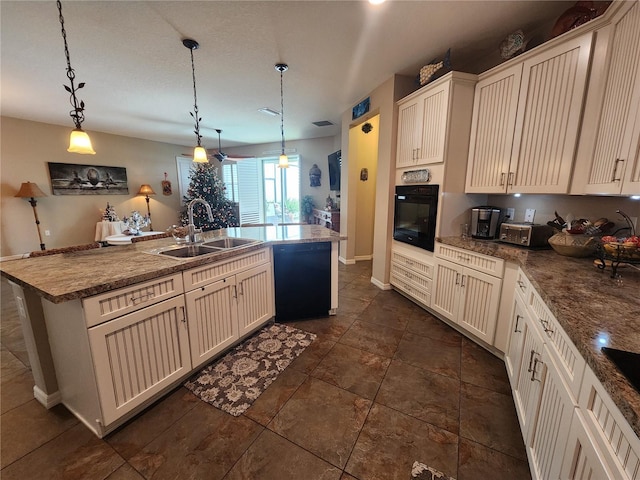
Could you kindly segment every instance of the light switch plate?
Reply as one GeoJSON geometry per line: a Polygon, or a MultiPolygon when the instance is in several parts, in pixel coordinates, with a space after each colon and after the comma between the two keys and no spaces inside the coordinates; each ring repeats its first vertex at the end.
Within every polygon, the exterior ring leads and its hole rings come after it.
{"type": "Polygon", "coordinates": [[[506,215],[508,216],[508,220],[509,222],[513,222],[515,219],[515,209],[513,208],[507,208],[506,211],[506,215]]]}
{"type": "Polygon", "coordinates": [[[535,213],[535,209],[526,209],[525,213],[524,222],[527,223],[533,223],[534,221],[535,213]]]}

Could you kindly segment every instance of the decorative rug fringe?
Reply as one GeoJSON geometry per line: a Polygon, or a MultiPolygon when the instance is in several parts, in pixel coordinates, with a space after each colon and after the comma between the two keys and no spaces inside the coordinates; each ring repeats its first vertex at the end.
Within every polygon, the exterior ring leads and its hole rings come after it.
{"type": "Polygon", "coordinates": [[[411,478],[422,480],[457,480],[453,477],[450,477],[439,471],[433,468],[419,462],[415,461],[412,466],[411,478]]]}

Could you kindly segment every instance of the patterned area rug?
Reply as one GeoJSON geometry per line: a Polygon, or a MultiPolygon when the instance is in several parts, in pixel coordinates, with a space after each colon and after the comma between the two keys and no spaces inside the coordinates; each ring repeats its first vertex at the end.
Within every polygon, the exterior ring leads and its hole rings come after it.
{"type": "Polygon", "coordinates": [[[441,472],[416,461],[415,461],[412,466],[411,478],[421,480],[455,480],[455,478],[446,476],[445,474],[441,472]]]}
{"type": "Polygon", "coordinates": [[[206,367],[186,382],[185,386],[202,400],[234,416],[240,416],[295,358],[301,354],[315,339],[317,335],[284,325],[275,323],[262,329],[222,357],[206,367]]]}

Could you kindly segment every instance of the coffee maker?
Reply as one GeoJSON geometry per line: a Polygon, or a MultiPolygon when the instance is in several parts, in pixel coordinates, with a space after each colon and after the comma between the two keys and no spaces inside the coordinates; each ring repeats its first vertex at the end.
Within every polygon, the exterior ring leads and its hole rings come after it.
{"type": "Polygon", "coordinates": [[[471,211],[471,237],[478,239],[493,239],[497,237],[502,219],[502,211],[499,207],[485,206],[473,207],[471,211]]]}

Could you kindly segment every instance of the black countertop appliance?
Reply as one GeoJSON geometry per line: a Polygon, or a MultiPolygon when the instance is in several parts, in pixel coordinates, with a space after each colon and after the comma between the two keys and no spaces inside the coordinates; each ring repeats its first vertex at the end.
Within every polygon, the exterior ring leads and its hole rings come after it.
{"type": "Polygon", "coordinates": [[[478,239],[495,239],[499,232],[499,228],[502,221],[502,210],[498,207],[484,206],[473,207],[471,211],[471,237],[478,239]]]}

